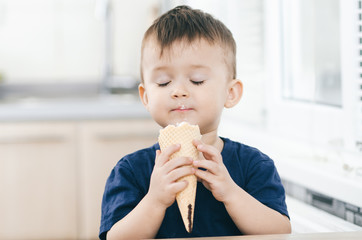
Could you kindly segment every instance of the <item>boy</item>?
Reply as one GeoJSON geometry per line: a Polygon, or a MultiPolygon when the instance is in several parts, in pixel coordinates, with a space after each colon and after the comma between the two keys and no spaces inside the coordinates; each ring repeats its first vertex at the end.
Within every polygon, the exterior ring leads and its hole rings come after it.
{"type": "Polygon", "coordinates": [[[224,25],[210,15],[186,6],[179,6],[162,15],[146,32],[142,43],[141,73],[142,81],[139,88],[140,99],[154,120],[163,127],[185,121],[199,125],[202,139],[193,142],[201,154],[199,159],[180,158],[169,160],[170,156],[179,150],[180,145],[174,145],[161,152],[158,144],[126,156],[118,162],[107,181],[102,204],[102,216],[100,232],[100,239],[130,239],[240,235],[247,234],[290,233],[290,224],[285,203],[285,193],[272,160],[256,149],[218,136],[217,131],[223,107],[231,108],[239,102],[243,90],[241,81],[236,79],[236,46],[231,33],[224,25]],[[177,193],[186,187],[187,183],[177,179],[194,173],[199,180],[196,196],[193,231],[188,234],[182,221],[175,199],[177,193]]]}

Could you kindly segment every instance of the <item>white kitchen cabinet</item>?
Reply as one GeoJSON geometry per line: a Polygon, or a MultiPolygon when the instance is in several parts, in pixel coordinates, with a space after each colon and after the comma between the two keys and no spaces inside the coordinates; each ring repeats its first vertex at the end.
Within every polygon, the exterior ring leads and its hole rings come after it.
{"type": "Polygon", "coordinates": [[[145,119],[82,121],[0,123],[0,239],[98,239],[101,211],[101,202],[106,180],[111,170],[120,158],[126,154],[142,148],[150,146],[157,141],[159,127],[152,119],[145,119]]]}
{"type": "Polygon", "coordinates": [[[84,239],[98,239],[101,213],[101,202],[106,181],[112,169],[121,157],[136,150],[150,146],[156,143],[159,129],[158,125],[151,119],[135,120],[132,119],[128,120],[104,121],[86,122],[79,126],[80,158],[79,168],[80,174],[80,197],[80,213],[79,238],[84,239]]]}
{"type": "Polygon", "coordinates": [[[76,177],[77,167],[75,156],[75,130],[73,124],[33,122],[35,123],[0,123],[0,239],[75,239],[77,235],[77,181],[76,177]]]}

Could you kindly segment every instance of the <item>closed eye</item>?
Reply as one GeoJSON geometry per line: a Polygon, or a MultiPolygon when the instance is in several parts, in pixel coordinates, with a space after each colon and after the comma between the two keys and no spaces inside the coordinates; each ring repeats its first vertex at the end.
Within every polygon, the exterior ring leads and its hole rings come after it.
{"type": "Polygon", "coordinates": [[[171,82],[169,81],[167,82],[161,83],[157,83],[159,87],[165,87],[171,82]]]}
{"type": "Polygon", "coordinates": [[[195,85],[200,85],[204,83],[205,81],[204,80],[200,81],[189,80],[195,85]]]}

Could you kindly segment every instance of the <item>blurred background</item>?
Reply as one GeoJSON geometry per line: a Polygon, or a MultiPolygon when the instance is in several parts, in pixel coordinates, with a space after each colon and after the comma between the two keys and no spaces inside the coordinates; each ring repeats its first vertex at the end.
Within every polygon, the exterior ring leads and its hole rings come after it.
{"type": "Polygon", "coordinates": [[[156,143],[159,129],[139,101],[137,90],[139,79],[140,46],[143,34],[157,16],[178,5],[186,4],[210,13],[225,23],[232,32],[237,43],[237,76],[244,84],[244,96],[235,108],[225,110],[220,128],[220,135],[257,147],[274,159],[287,192],[287,201],[294,232],[360,231],[362,227],[362,31],[362,0],[188,0],[177,1],[169,0],[0,0],[0,239],[97,239],[100,220],[100,205],[106,179],[112,168],[123,155],[156,143]]]}

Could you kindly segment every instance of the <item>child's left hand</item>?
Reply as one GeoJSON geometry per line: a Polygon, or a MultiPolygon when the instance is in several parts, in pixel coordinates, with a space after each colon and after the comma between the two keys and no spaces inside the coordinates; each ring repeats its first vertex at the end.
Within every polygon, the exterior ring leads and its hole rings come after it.
{"type": "Polygon", "coordinates": [[[230,176],[228,171],[223,162],[221,154],[216,148],[210,145],[205,144],[199,140],[194,140],[193,144],[197,147],[198,151],[202,153],[205,159],[199,159],[194,161],[193,165],[197,168],[203,168],[207,170],[196,169],[195,174],[201,181],[206,188],[211,191],[213,195],[218,201],[225,202],[232,194],[235,188],[238,187],[230,176]]]}

